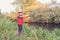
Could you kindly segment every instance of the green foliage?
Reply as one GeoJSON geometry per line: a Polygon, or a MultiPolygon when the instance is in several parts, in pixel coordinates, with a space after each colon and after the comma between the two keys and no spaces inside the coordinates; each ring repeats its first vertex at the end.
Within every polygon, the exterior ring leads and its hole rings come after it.
{"type": "Polygon", "coordinates": [[[22,34],[19,36],[16,35],[17,31],[16,33],[17,29],[17,25],[16,22],[12,22],[8,17],[4,16],[0,18],[0,40],[60,40],[60,29],[56,28],[50,31],[47,30],[40,27],[41,28],[37,28],[34,26],[28,26],[24,24],[23,23],[23,27],[22,34]]]}

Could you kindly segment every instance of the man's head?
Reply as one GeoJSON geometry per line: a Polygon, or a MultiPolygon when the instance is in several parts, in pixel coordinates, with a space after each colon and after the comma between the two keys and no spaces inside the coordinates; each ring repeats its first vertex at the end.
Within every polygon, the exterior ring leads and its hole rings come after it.
{"type": "Polygon", "coordinates": [[[18,16],[21,16],[22,14],[22,12],[18,12],[18,16]]]}

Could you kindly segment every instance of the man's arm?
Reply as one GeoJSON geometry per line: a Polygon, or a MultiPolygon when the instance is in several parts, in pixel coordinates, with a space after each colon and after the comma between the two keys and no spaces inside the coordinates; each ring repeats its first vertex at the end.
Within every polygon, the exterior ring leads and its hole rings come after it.
{"type": "Polygon", "coordinates": [[[29,15],[23,15],[23,17],[29,17],[29,15]]]}
{"type": "Polygon", "coordinates": [[[21,17],[29,17],[29,15],[21,15],[23,16],[18,16],[21,17]]]}

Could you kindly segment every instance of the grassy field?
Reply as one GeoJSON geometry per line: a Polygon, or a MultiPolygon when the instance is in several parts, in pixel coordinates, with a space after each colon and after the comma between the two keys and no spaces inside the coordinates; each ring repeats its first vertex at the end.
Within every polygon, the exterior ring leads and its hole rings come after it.
{"type": "Polygon", "coordinates": [[[40,27],[41,28],[37,28],[34,26],[28,26],[24,24],[23,23],[23,27],[22,34],[19,36],[17,36],[17,26],[16,22],[12,22],[9,18],[5,17],[0,17],[0,40],[60,40],[60,29],[58,28],[54,28],[54,29],[50,31],[46,29],[44,29],[40,27]]]}

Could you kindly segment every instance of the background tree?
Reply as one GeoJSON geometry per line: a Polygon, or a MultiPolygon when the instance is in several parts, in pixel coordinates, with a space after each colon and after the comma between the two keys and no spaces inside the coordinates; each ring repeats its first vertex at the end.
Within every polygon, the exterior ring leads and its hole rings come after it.
{"type": "Polygon", "coordinates": [[[47,5],[36,1],[37,0],[16,0],[16,1],[11,4],[13,4],[19,6],[20,4],[20,8],[21,7],[24,14],[26,14],[38,8],[45,9],[47,8],[47,5]]]}
{"type": "MultiPolygon", "coordinates": [[[[37,12],[37,9],[40,9],[40,10],[38,10],[39,11],[43,12],[41,10],[44,10],[45,9],[46,10],[48,8],[47,5],[36,1],[36,0],[16,0],[15,2],[12,3],[13,5],[17,5],[18,8],[20,7],[20,8],[22,8],[23,14],[28,14],[29,12],[30,16],[33,15],[33,12],[32,11],[36,10],[36,13],[38,17],[38,14],[41,14],[37,12]]],[[[29,19],[30,17],[27,18],[24,18],[26,20],[29,19]]],[[[35,14],[35,13],[34,14],[35,14]]]]}
{"type": "Polygon", "coordinates": [[[0,10],[0,16],[1,14],[1,8],[0,10]]]}

